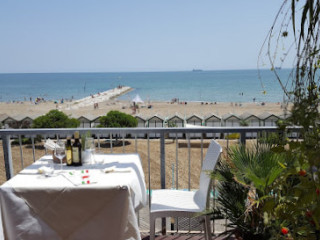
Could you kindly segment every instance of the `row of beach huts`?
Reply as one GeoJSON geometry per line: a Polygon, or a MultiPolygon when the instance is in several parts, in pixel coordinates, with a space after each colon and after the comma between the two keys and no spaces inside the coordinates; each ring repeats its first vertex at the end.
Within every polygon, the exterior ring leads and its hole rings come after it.
{"type": "MultiPolygon", "coordinates": [[[[148,127],[152,128],[173,127],[187,127],[191,125],[217,127],[221,127],[258,126],[276,126],[276,122],[280,119],[284,119],[286,117],[265,112],[261,114],[257,115],[249,113],[244,113],[240,115],[230,113],[222,116],[215,114],[211,114],[206,116],[192,115],[185,117],[183,117],[177,114],[173,116],[166,117],[157,115],[147,117],[136,115],[135,118],[137,119],[139,128],[148,127]]],[[[39,116],[8,116],[4,114],[0,116],[0,122],[4,128],[30,128],[34,119],[39,116]]],[[[71,117],[77,118],[80,122],[79,128],[94,128],[101,124],[99,120],[100,116],[73,116],[71,117]]],[[[220,133],[211,133],[209,137],[220,137],[220,133]]],[[[252,133],[246,133],[252,137],[257,134],[252,133]]],[[[197,134],[193,134],[193,137],[197,137],[197,134]]]]}

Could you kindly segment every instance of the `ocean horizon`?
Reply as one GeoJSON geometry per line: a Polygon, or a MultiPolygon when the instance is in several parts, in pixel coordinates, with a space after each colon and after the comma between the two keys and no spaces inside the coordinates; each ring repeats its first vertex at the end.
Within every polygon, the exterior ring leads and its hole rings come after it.
{"type": "MultiPolygon", "coordinates": [[[[0,80],[1,87],[0,92],[0,102],[24,101],[33,100],[38,97],[53,101],[64,99],[80,99],[99,92],[103,92],[121,85],[129,86],[135,89],[117,99],[129,101],[138,93],[144,101],[170,101],[174,98],[178,98],[181,101],[225,102],[251,102],[254,100],[260,102],[279,102],[283,101],[283,92],[273,72],[266,69],[260,70],[261,82],[259,78],[257,69],[251,69],[247,70],[210,70],[178,71],[156,72],[91,72],[69,73],[0,73],[0,80]]],[[[282,79],[287,79],[292,69],[282,69],[277,71],[282,79]]]]}

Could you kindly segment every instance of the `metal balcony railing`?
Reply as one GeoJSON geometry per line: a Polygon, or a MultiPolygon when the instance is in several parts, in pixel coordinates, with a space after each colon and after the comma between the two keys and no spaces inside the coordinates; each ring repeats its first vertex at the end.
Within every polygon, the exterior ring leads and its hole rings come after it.
{"type": "MultiPolygon", "coordinates": [[[[126,142],[130,141],[132,146],[130,151],[138,152],[142,158],[148,189],[150,203],[150,195],[152,187],[151,178],[160,184],[156,188],[185,188],[189,190],[197,187],[191,180],[191,175],[194,174],[194,164],[191,152],[196,144],[197,151],[193,158],[196,158],[197,164],[201,164],[204,157],[204,151],[210,138],[218,138],[219,143],[223,145],[224,151],[224,156],[227,156],[230,145],[240,143],[244,144],[248,143],[249,137],[251,142],[257,142],[261,136],[266,136],[271,133],[278,131],[276,127],[200,127],[198,128],[88,128],[66,129],[8,129],[0,130],[0,136],[2,140],[5,177],[0,175],[4,179],[9,179],[13,177],[15,172],[36,160],[36,151],[41,151],[40,156],[47,153],[44,148],[39,149],[39,144],[37,145],[36,140],[42,139],[41,146],[43,146],[43,140],[49,138],[62,139],[69,135],[73,135],[75,131],[79,131],[81,135],[89,132],[96,140],[98,150],[107,144],[108,151],[111,153],[116,152],[128,152],[127,146],[126,142]],[[32,142],[27,146],[32,149],[32,161],[25,159],[23,152],[24,145],[22,143],[22,138],[29,138],[32,142]],[[160,158],[157,166],[151,166],[150,158],[160,158]],[[13,141],[19,144],[15,145],[15,164],[13,164],[12,145],[13,141]],[[151,152],[150,143],[157,145],[151,152]],[[179,159],[182,156],[181,151],[185,151],[183,161],[179,159]],[[171,166],[166,160],[170,158],[171,166]],[[235,140],[231,140],[231,133],[235,140]],[[181,173],[181,168],[183,168],[184,174],[181,173]],[[182,182],[182,176],[184,179],[184,185],[182,182]],[[159,175],[159,179],[154,178],[159,175]],[[20,157],[20,161],[16,159],[20,157]],[[170,150],[169,143],[171,144],[170,150]]],[[[291,135],[298,139],[300,127],[294,127],[289,129],[291,135]]]]}

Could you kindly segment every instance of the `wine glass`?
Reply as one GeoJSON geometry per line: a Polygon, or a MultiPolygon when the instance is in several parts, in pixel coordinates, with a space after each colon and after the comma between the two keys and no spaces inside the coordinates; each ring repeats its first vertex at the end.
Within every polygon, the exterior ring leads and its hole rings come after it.
{"type": "Polygon", "coordinates": [[[65,156],[65,144],[60,140],[59,139],[56,143],[55,147],[54,154],[60,161],[61,165],[61,173],[62,171],[62,161],[65,156]]]}
{"type": "Polygon", "coordinates": [[[93,162],[95,151],[95,147],[94,138],[88,137],[87,139],[86,137],[85,144],[85,151],[87,155],[88,159],[87,159],[89,164],[93,164],[93,162]]]}

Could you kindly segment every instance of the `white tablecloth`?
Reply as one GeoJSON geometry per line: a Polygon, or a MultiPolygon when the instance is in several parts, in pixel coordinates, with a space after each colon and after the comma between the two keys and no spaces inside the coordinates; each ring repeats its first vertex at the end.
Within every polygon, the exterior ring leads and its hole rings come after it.
{"type": "MultiPolygon", "coordinates": [[[[85,165],[81,167],[63,167],[63,174],[55,174],[51,177],[47,177],[38,173],[38,168],[46,165],[52,160],[52,156],[45,156],[19,173],[0,187],[0,209],[1,217],[0,221],[5,239],[76,239],[108,239],[112,240],[125,239],[140,239],[140,235],[135,212],[146,205],[147,200],[144,176],[139,156],[135,154],[109,154],[97,156],[104,159],[104,163],[95,165],[85,165]],[[105,173],[101,170],[114,166],[118,169],[125,169],[129,171],[105,173]],[[77,185],[72,178],[83,178],[85,184],[77,185]]],[[[55,163],[55,172],[59,172],[60,165],[55,163]]]]}

